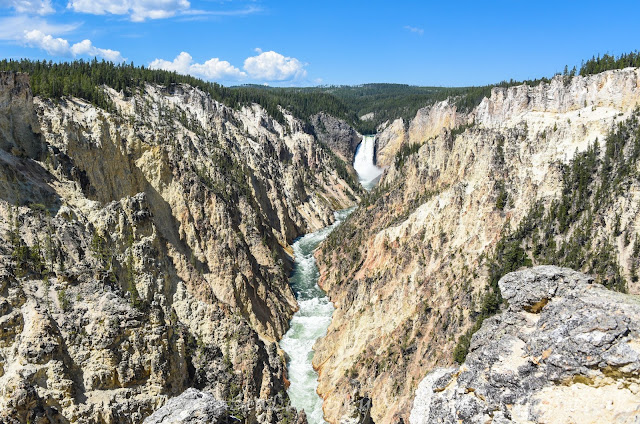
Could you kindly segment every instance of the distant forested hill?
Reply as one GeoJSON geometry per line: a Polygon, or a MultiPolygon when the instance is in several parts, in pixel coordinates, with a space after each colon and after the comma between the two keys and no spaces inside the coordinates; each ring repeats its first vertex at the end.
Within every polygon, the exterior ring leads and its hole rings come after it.
{"type": "Polygon", "coordinates": [[[391,121],[402,117],[406,123],[413,118],[419,109],[449,98],[461,111],[469,111],[479,104],[483,98],[490,96],[492,87],[517,85],[525,83],[535,85],[548,80],[544,78],[538,80],[519,82],[512,80],[490,85],[473,87],[434,87],[414,86],[403,84],[375,83],[352,86],[330,86],[295,88],[274,88],[262,86],[249,86],[252,88],[277,93],[315,94],[320,93],[331,95],[340,100],[358,118],[354,122],[356,129],[365,134],[375,133],[378,126],[386,121],[391,121]],[[369,114],[374,115],[364,120],[359,118],[369,114]]]}
{"type": "MultiPolygon", "coordinates": [[[[107,110],[112,106],[100,87],[106,85],[126,94],[148,82],[168,86],[185,83],[203,90],[217,100],[234,108],[253,103],[259,104],[275,119],[284,124],[284,116],[279,107],[283,107],[299,118],[306,121],[315,113],[324,112],[346,121],[360,132],[366,134],[375,133],[378,126],[386,121],[402,118],[407,122],[414,117],[418,109],[449,98],[462,111],[469,111],[490,95],[492,88],[498,86],[505,87],[523,84],[536,85],[549,79],[545,78],[525,81],[504,81],[497,84],[471,87],[430,87],[401,84],[377,83],[352,86],[334,86],[277,88],[258,85],[249,85],[226,87],[214,82],[209,82],[190,76],[162,70],[154,70],[125,63],[119,64],[98,60],[56,63],[48,61],[0,60],[0,71],[12,71],[30,73],[33,94],[56,99],[70,95],[85,99],[107,110]],[[367,114],[367,119],[360,119],[367,114]]],[[[566,66],[564,74],[569,77],[599,73],[608,70],[640,65],[640,55],[637,51],[616,57],[608,54],[583,62],[579,70],[574,67],[570,72],[566,66]]]]}

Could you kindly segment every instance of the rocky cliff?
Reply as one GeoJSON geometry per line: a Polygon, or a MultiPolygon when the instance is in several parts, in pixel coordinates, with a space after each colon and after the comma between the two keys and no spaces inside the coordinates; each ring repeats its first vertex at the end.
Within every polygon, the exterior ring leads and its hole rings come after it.
{"type": "Polygon", "coordinates": [[[455,346],[461,346],[474,325],[492,312],[501,301],[496,279],[520,266],[541,263],[569,265],[595,275],[599,283],[622,290],[638,293],[636,241],[640,220],[637,152],[639,141],[636,108],[640,101],[640,71],[630,68],[584,77],[557,77],[547,84],[493,89],[492,95],[469,113],[458,113],[452,103],[446,102],[421,110],[409,124],[394,122],[379,135],[379,159],[388,167],[379,185],[346,222],[327,239],[318,257],[322,275],[320,283],[337,307],[327,336],[317,342],[314,363],[320,373],[319,393],[323,396],[326,417],[332,422],[359,417],[361,401],[370,402],[373,422],[407,422],[416,388],[429,369],[451,365],[455,346]]]}
{"type": "Polygon", "coordinates": [[[456,368],[439,368],[429,373],[418,386],[410,417],[411,423],[510,423],[637,423],[640,415],[640,301],[638,297],[612,292],[597,284],[589,276],[564,268],[541,266],[505,275],[498,284],[509,307],[500,314],[483,322],[482,327],[473,337],[469,354],[464,364],[456,368]]]}
{"type": "Polygon", "coordinates": [[[310,120],[315,133],[320,141],[329,147],[344,161],[351,167],[354,160],[355,154],[357,147],[362,140],[362,136],[353,128],[344,121],[334,117],[326,113],[322,112],[311,117],[310,120]]]}
{"type": "Polygon", "coordinates": [[[439,135],[445,129],[451,129],[465,123],[469,118],[466,114],[457,112],[456,108],[447,100],[418,110],[415,117],[407,123],[401,118],[382,124],[376,137],[378,153],[378,166],[385,167],[391,165],[396,155],[403,146],[422,144],[427,140],[439,135]]]}
{"type": "Polygon", "coordinates": [[[296,119],[285,113],[286,124],[274,121],[257,105],[235,110],[186,85],[163,87],[149,84],[126,95],[104,88],[112,106],[106,111],[75,97],[54,101],[32,97],[27,75],[0,74],[0,272],[0,422],[38,423],[61,422],[138,423],[172,397],[193,386],[228,402],[230,412],[251,422],[276,422],[296,411],[249,406],[277,399],[286,406],[286,368],[277,344],[297,306],[287,282],[292,240],[300,234],[325,226],[333,220],[332,210],[353,205],[358,195],[337,169],[344,166],[296,119]]]}

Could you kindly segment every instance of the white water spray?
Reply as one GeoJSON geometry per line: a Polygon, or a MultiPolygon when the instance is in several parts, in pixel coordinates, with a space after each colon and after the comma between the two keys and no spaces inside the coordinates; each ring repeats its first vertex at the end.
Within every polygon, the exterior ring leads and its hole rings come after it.
{"type": "Polygon", "coordinates": [[[355,156],[353,166],[359,177],[360,182],[366,190],[370,190],[374,187],[383,171],[382,169],[376,166],[374,161],[375,157],[375,136],[371,135],[364,135],[361,143],[358,145],[355,156]]]}

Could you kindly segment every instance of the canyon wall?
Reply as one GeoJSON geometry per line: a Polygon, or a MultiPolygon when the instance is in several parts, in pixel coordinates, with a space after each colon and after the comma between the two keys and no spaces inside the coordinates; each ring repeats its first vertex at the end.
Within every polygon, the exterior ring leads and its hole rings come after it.
{"type": "Polygon", "coordinates": [[[320,283],[337,307],[326,337],[316,342],[314,364],[320,372],[319,392],[324,399],[325,417],[332,423],[357,420],[363,416],[361,405],[368,405],[374,423],[407,422],[417,385],[434,367],[451,366],[457,343],[498,298],[489,284],[501,270],[534,263],[576,264],[580,270],[600,275],[598,282],[633,293],[640,292],[636,270],[637,233],[640,227],[637,146],[640,141],[636,108],[640,102],[640,70],[631,68],[584,77],[558,77],[533,87],[525,85],[496,89],[471,112],[459,113],[452,102],[444,102],[421,110],[408,125],[396,120],[379,134],[379,162],[387,168],[380,183],[348,220],[327,239],[317,256],[322,275],[320,283]],[[582,175],[582,165],[591,167],[582,175]]]}
{"type": "Polygon", "coordinates": [[[362,140],[362,136],[353,128],[344,121],[334,117],[326,113],[322,112],[311,117],[310,121],[318,140],[329,147],[350,167],[354,160],[356,149],[362,140]]]}
{"type": "Polygon", "coordinates": [[[277,344],[298,304],[287,282],[291,266],[291,242],[299,235],[331,224],[334,210],[354,205],[360,193],[356,182],[342,179],[335,154],[322,146],[300,121],[285,113],[286,122],[276,122],[257,104],[234,110],[187,85],[164,87],[149,84],[126,95],[105,87],[111,107],[102,109],[75,97],[55,101],[32,97],[27,75],[4,73],[0,75],[0,265],[2,274],[0,284],[0,422],[59,422],[138,423],[172,397],[191,387],[206,390],[229,405],[230,412],[251,422],[278,422],[297,412],[268,405],[287,405],[285,360],[277,344]]]}

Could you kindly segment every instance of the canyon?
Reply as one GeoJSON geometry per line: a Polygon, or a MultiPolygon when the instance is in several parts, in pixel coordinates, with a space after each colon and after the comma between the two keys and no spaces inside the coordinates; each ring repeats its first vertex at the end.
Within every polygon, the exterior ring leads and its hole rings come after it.
{"type": "Polygon", "coordinates": [[[640,230],[640,69],[628,68],[584,76],[559,76],[536,84],[496,87],[477,105],[463,109],[454,97],[424,106],[411,119],[399,118],[382,123],[375,135],[359,134],[354,124],[322,111],[304,119],[280,107],[281,119],[256,102],[231,106],[193,85],[146,83],[124,91],[102,86],[109,108],[70,95],[57,99],[32,95],[28,74],[0,72],[0,369],[0,423],[126,423],[195,422],[301,423],[500,422],[566,422],[594,419],[633,422],[640,396],[638,313],[640,230]],[[559,406],[583,395],[602,403],[603,414],[574,411],[562,413],[559,406]],[[575,347],[584,340],[585,355],[575,347]],[[530,386],[509,385],[518,379],[530,386]]]}
{"type": "MultiPolygon", "coordinates": [[[[410,122],[389,122],[377,133],[378,165],[386,167],[379,184],[358,208],[327,240],[316,255],[321,273],[320,284],[336,307],[327,335],[317,342],[313,363],[319,371],[319,393],[323,397],[325,416],[329,422],[357,422],[364,418],[360,406],[366,400],[373,422],[408,422],[416,390],[427,373],[437,367],[451,367],[458,340],[470,330],[483,310],[492,271],[517,257],[532,261],[537,239],[510,244],[514,249],[494,259],[494,252],[522,228],[543,228],[552,205],[573,194],[563,180],[568,166],[598,140],[600,159],[605,155],[608,134],[619,129],[628,139],[637,140],[637,108],[640,103],[640,73],[635,67],[582,77],[557,77],[536,86],[496,87],[473,111],[458,111],[454,103],[446,100],[420,110],[410,122]]],[[[633,273],[636,262],[633,245],[639,226],[637,162],[630,162],[631,176],[623,178],[619,189],[611,189],[611,196],[599,203],[597,211],[567,225],[566,233],[548,241],[562,250],[573,244],[584,245],[582,271],[595,272],[592,262],[605,255],[613,265],[602,272],[614,280],[619,273],[626,279],[628,293],[637,294],[640,289],[633,273]],[[572,239],[583,228],[589,242],[572,239]]],[[[630,157],[633,146],[626,146],[623,157],[630,157]]],[[[546,264],[554,258],[539,258],[546,264]]]]}
{"type": "Polygon", "coordinates": [[[165,87],[149,84],[129,96],[104,88],[116,109],[110,113],[76,97],[55,101],[31,96],[28,74],[3,73],[0,78],[2,184],[0,205],[2,244],[0,371],[0,422],[77,422],[136,423],[190,386],[206,391],[227,402],[235,416],[261,422],[280,422],[285,414],[296,416],[296,411],[288,406],[285,358],[277,343],[298,306],[288,283],[292,240],[301,235],[333,223],[333,211],[355,205],[360,192],[356,182],[339,178],[334,155],[304,131],[302,123],[288,114],[286,127],[272,119],[257,105],[234,111],[197,89],[182,85],[165,87]]]}

